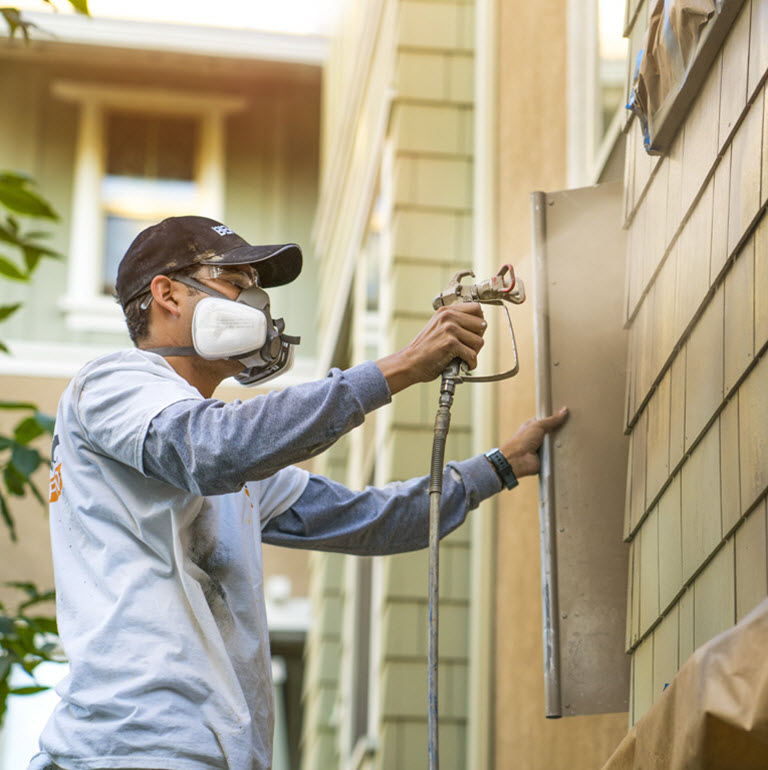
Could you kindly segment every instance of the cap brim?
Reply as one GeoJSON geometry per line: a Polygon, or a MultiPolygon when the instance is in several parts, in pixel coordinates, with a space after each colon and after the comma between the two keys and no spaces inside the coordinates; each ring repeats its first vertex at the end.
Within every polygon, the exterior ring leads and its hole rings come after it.
{"type": "Polygon", "coordinates": [[[297,244],[281,244],[283,245],[247,246],[241,246],[210,258],[201,260],[198,264],[209,264],[216,265],[251,264],[255,266],[259,274],[260,284],[263,288],[269,288],[284,285],[294,280],[301,272],[303,261],[301,249],[297,244]]]}

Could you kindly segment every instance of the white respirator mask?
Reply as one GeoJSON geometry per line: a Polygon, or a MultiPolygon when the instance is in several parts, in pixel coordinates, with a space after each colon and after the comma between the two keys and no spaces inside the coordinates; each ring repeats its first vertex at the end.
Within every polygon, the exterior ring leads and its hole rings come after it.
{"type": "Polygon", "coordinates": [[[192,323],[193,347],[170,347],[149,349],[161,355],[197,355],[207,360],[229,359],[238,361],[247,367],[234,378],[243,385],[250,386],[266,382],[289,370],[293,366],[295,346],[301,342],[299,337],[284,334],[284,319],[271,319],[269,295],[257,285],[242,290],[236,301],[189,276],[176,276],[175,280],[209,295],[198,302],[194,311],[192,323]]]}

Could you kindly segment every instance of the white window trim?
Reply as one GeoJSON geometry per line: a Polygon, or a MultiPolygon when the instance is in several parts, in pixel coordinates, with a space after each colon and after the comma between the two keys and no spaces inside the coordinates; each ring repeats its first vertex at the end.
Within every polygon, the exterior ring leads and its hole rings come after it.
{"type": "Polygon", "coordinates": [[[567,188],[573,188],[591,185],[597,183],[618,140],[626,117],[626,110],[622,102],[598,145],[597,141],[597,130],[600,110],[599,97],[600,93],[599,80],[598,31],[599,0],[568,0],[567,103],[567,188]]]}
{"type": "MultiPolygon", "coordinates": [[[[121,330],[125,337],[125,345],[57,342],[53,343],[11,339],[4,340],[10,351],[10,355],[0,358],[0,376],[25,376],[39,378],[59,378],[69,380],[88,362],[98,357],[129,347],[124,322],[121,330]]],[[[274,381],[252,388],[247,388],[239,383],[232,377],[226,379],[217,390],[217,398],[228,401],[238,398],[242,399],[315,381],[316,376],[314,359],[297,356],[293,368],[274,381]]]]}
{"type": "Polygon", "coordinates": [[[103,219],[100,204],[100,187],[105,171],[105,145],[104,114],[107,109],[121,108],[138,109],[144,112],[193,116],[200,119],[201,131],[196,174],[200,189],[197,202],[198,211],[216,219],[222,219],[224,210],[225,116],[245,108],[245,99],[157,89],[153,90],[56,80],[52,86],[52,94],[60,99],[80,104],[80,117],[76,145],[67,285],[66,293],[60,300],[60,307],[65,313],[68,328],[75,330],[106,331],[125,331],[122,311],[112,299],[101,292],[101,245],[103,241],[103,219]]]}

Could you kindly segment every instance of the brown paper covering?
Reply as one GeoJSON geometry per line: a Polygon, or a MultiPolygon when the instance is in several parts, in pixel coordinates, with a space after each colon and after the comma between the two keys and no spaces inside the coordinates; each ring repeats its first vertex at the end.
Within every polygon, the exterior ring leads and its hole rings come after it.
{"type": "Polygon", "coordinates": [[[603,770],[761,770],[768,768],[768,598],[738,624],[701,647],[691,656],[653,706],[633,727],[604,766],[603,770]]]}
{"type": "Polygon", "coordinates": [[[650,14],[649,24],[641,47],[643,51],[641,62],[633,84],[633,109],[648,126],[652,137],[654,118],[669,95],[679,90],[685,79],[703,29],[716,12],[715,0],[667,0],[665,10],[665,0],[658,0],[650,14]]]}

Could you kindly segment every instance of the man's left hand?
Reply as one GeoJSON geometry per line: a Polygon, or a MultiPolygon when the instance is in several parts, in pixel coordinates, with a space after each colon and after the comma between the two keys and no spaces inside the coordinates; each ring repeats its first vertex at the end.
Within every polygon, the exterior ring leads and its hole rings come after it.
{"type": "Polygon", "coordinates": [[[499,447],[501,451],[509,462],[517,478],[535,474],[540,471],[540,459],[538,453],[545,435],[559,428],[568,418],[568,407],[563,407],[554,415],[540,419],[531,419],[522,424],[510,439],[499,447]]]}

